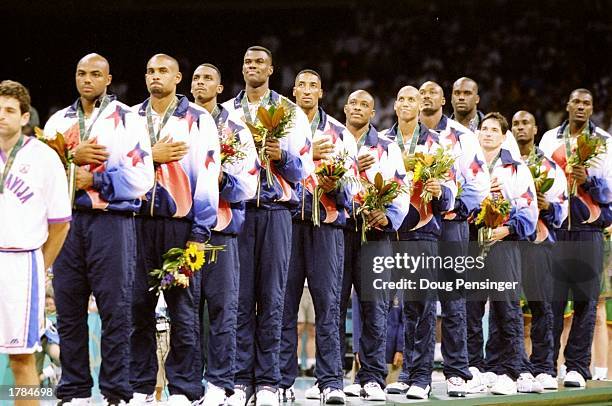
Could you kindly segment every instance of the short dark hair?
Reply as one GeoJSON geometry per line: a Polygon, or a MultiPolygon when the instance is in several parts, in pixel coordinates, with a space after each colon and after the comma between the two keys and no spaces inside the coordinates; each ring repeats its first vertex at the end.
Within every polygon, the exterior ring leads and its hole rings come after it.
{"type": "Polygon", "coordinates": [[[502,133],[502,134],[506,134],[506,133],[509,129],[509,125],[507,120],[501,113],[497,112],[488,112],[479,123],[478,128],[479,129],[481,129],[482,125],[483,122],[489,119],[496,119],[500,125],[502,133]]]}
{"type": "Polygon", "coordinates": [[[260,51],[266,53],[269,58],[270,58],[270,62],[272,63],[272,54],[270,50],[264,47],[259,45],[255,45],[248,48],[245,53],[249,51],[260,51]]]}
{"type": "Polygon", "coordinates": [[[18,82],[10,80],[5,80],[0,83],[0,96],[4,96],[18,100],[21,114],[28,113],[30,110],[31,100],[29,92],[25,86],[18,82]]]}
{"type": "Polygon", "coordinates": [[[590,95],[592,99],[593,97],[593,95],[591,91],[585,88],[579,88],[575,89],[570,92],[569,99],[571,99],[572,95],[575,93],[584,93],[590,95]]]}
{"type": "Polygon", "coordinates": [[[214,65],[210,63],[204,63],[198,66],[199,67],[207,67],[212,69],[216,71],[219,77],[219,81],[221,84],[221,78],[222,78],[220,70],[214,65]]]}
{"type": "Polygon", "coordinates": [[[321,81],[321,77],[319,73],[312,69],[304,69],[297,73],[297,74],[295,78],[297,80],[298,77],[302,74],[308,73],[316,76],[319,80],[320,83],[321,81]]]}

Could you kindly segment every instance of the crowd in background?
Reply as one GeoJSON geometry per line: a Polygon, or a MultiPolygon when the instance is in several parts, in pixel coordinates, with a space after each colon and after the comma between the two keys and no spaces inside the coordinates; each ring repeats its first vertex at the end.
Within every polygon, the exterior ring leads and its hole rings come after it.
{"type": "MultiPolygon", "coordinates": [[[[453,81],[460,76],[472,77],[480,86],[481,111],[496,111],[510,117],[518,107],[533,112],[542,132],[561,123],[567,92],[579,86],[594,91],[595,111],[594,121],[608,131],[612,125],[612,71],[606,54],[612,41],[612,25],[608,24],[612,5],[605,0],[585,3],[543,1],[534,3],[500,0],[484,1],[402,2],[401,7],[396,3],[331,2],[296,5],[290,2],[275,8],[253,6],[244,10],[229,4],[215,7],[180,8],[170,11],[123,10],[92,13],[85,19],[75,9],[67,8],[54,18],[55,9],[49,10],[50,16],[33,12],[29,19],[33,28],[43,24],[46,30],[30,30],[23,34],[27,39],[13,65],[15,70],[1,76],[19,78],[31,91],[43,123],[55,111],[72,100],[75,89],[65,70],[85,52],[94,49],[110,58],[114,76],[112,91],[128,103],[135,103],[145,97],[144,67],[138,64],[154,51],[169,49],[177,56],[184,72],[192,72],[201,62],[212,62],[221,69],[225,86],[221,101],[231,98],[244,86],[239,65],[243,54],[227,50],[242,50],[251,43],[259,43],[269,48],[278,59],[274,60],[277,70],[272,77],[271,86],[289,96],[296,73],[306,65],[322,73],[324,93],[322,104],[334,117],[341,117],[345,96],[354,88],[366,89],[375,95],[377,114],[373,122],[378,128],[388,128],[392,120],[394,94],[402,85],[423,83],[426,78],[440,83],[447,93],[446,112],[451,112],[449,91],[453,81]],[[92,33],[88,27],[108,22],[117,20],[118,29],[92,33]],[[66,26],[73,32],[88,32],[81,35],[66,38],[66,26]],[[49,64],[48,59],[56,57],[71,63],[49,64]],[[151,27],[166,27],[157,36],[151,27]],[[39,73],[41,64],[45,65],[45,74],[39,73]],[[138,48],[125,45],[138,42],[138,48]]],[[[178,91],[189,95],[189,80],[182,80],[178,91]]]]}

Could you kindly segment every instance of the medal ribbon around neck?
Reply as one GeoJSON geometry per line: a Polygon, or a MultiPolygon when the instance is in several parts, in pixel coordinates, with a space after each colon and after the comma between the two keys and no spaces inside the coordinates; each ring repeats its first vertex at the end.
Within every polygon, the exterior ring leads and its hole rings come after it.
{"type": "Polygon", "coordinates": [[[107,95],[102,97],[98,112],[88,128],[86,128],[85,123],[85,117],[84,110],[82,106],[81,101],[79,99],[77,110],[79,126],[79,130],[80,140],[84,141],[88,139],[91,133],[93,126],[100,116],[102,112],[111,102],[111,98],[107,95]]]}
{"type": "Polygon", "coordinates": [[[147,125],[149,136],[151,141],[151,145],[154,145],[159,139],[162,130],[170,118],[174,113],[178,105],[178,100],[179,99],[175,98],[166,109],[166,110],[161,121],[157,132],[154,131],[153,121],[152,106],[151,100],[150,99],[146,109],[147,125]]]}
{"type": "MultiPolygon", "coordinates": [[[[245,119],[249,124],[254,124],[254,120],[252,119],[248,105],[248,98],[246,92],[245,92],[241,102],[245,119]]],[[[260,99],[259,106],[268,104],[270,99],[270,92],[269,89],[261,100],[260,99]]]]}
{"type": "MultiPolygon", "coordinates": [[[[418,122],[413,131],[408,153],[410,155],[414,154],[414,152],[416,148],[418,140],[418,133],[419,127],[418,122]]],[[[401,129],[398,122],[397,131],[397,141],[399,146],[402,153],[405,152],[405,146],[401,129]]]]}
{"type": "Polygon", "coordinates": [[[23,147],[24,143],[24,136],[25,135],[21,134],[17,142],[13,147],[6,162],[5,166],[0,178],[0,194],[2,194],[4,190],[4,185],[13,164],[17,154],[19,150],[23,147]]]}
{"type": "Polygon", "coordinates": [[[489,166],[489,172],[490,176],[491,176],[494,170],[496,164],[499,159],[500,159],[501,152],[500,150],[500,154],[497,155],[493,160],[489,166]]]}
{"type": "Polygon", "coordinates": [[[311,128],[311,132],[314,139],[314,137],[315,133],[320,123],[321,119],[319,111],[317,111],[313,120],[310,124],[311,128]]]}

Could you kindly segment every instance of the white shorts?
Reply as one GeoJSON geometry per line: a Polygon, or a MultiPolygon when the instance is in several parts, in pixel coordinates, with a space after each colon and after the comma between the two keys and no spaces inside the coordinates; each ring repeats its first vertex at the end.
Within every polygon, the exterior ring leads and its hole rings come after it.
{"type": "Polygon", "coordinates": [[[0,252],[0,353],[11,354],[30,354],[41,350],[40,339],[44,333],[45,327],[44,307],[45,303],[45,275],[43,255],[40,249],[35,251],[21,252],[0,252]]]}

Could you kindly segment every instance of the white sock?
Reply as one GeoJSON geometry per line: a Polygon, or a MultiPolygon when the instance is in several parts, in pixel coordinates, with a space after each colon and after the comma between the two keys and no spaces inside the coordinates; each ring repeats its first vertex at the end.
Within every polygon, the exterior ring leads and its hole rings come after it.
{"type": "Polygon", "coordinates": [[[315,365],[316,359],[314,358],[307,358],[306,363],[306,369],[310,369],[311,367],[315,365]]]}
{"type": "Polygon", "coordinates": [[[566,366],[563,363],[559,368],[558,374],[558,378],[559,378],[563,379],[565,376],[567,372],[566,366]]]}
{"type": "Polygon", "coordinates": [[[441,350],[441,343],[437,343],[439,342],[435,343],[434,354],[434,361],[442,362],[443,360],[443,356],[441,350]]]}
{"type": "Polygon", "coordinates": [[[608,369],[609,368],[595,367],[595,371],[593,375],[593,379],[607,379],[608,369]]]}

